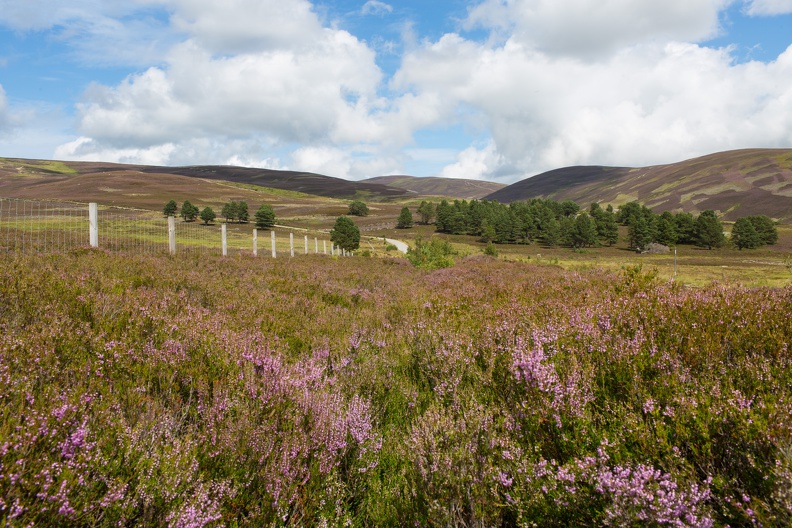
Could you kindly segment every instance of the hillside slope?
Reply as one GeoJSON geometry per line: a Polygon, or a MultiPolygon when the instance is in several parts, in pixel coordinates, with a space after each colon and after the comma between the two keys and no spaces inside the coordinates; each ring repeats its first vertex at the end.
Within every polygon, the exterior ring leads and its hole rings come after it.
{"type": "Polygon", "coordinates": [[[528,178],[490,194],[485,198],[506,203],[534,198],[570,199],[585,207],[591,202],[610,203],[616,206],[636,199],[659,213],[667,210],[672,212],[683,211],[697,213],[709,209],[719,211],[727,221],[746,215],[764,214],[781,221],[792,222],[792,149],[746,149],[717,153],[677,163],[640,168],[590,166],[561,168],[528,178]]]}
{"type": "Polygon", "coordinates": [[[381,184],[351,181],[312,173],[225,166],[168,167],[91,162],[69,162],[17,159],[0,159],[0,188],[12,189],[17,187],[23,178],[25,186],[38,187],[46,184],[49,193],[58,193],[61,186],[66,194],[68,189],[76,184],[75,179],[84,179],[99,183],[101,179],[113,180],[120,176],[127,178],[134,177],[139,183],[156,184],[157,180],[179,177],[197,180],[213,180],[238,184],[254,185],[330,198],[347,199],[357,198],[383,200],[398,198],[409,195],[406,190],[381,184]]]}
{"type": "Polygon", "coordinates": [[[404,189],[416,195],[450,197],[464,199],[480,199],[507,186],[492,182],[476,180],[434,177],[420,177],[400,175],[382,176],[367,179],[363,182],[384,185],[404,189]]]}

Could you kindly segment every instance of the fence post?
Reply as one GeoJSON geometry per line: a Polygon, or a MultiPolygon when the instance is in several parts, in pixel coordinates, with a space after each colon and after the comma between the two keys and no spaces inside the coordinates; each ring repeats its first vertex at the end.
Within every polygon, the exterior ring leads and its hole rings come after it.
{"type": "Polygon", "coordinates": [[[318,244],[318,240],[315,236],[314,243],[315,241],[315,254],[317,254],[319,253],[318,244]]]}
{"type": "Polygon", "coordinates": [[[169,252],[172,256],[176,254],[176,228],[175,217],[171,215],[172,216],[168,216],[168,230],[169,248],[169,252]]]}
{"type": "Polygon", "coordinates": [[[272,230],[271,233],[271,250],[272,258],[276,258],[276,235],[274,230],[272,230]]]}
{"type": "Polygon", "coordinates": [[[224,222],[221,226],[222,249],[222,256],[227,256],[227,224],[225,223],[224,222]]]}
{"type": "Polygon", "coordinates": [[[323,240],[323,254],[326,255],[327,255],[327,245],[326,240],[323,240]]]}
{"type": "Polygon", "coordinates": [[[293,232],[290,232],[290,253],[291,257],[294,257],[294,236],[293,232]]]}
{"type": "Polygon", "coordinates": [[[306,234],[304,237],[304,254],[307,255],[308,253],[308,237],[306,234]]]}
{"type": "Polygon", "coordinates": [[[98,204],[93,202],[89,204],[89,242],[91,247],[99,247],[98,232],[98,204]]]}
{"type": "Polygon", "coordinates": [[[258,229],[254,228],[253,233],[253,255],[255,258],[258,254],[258,229]]]}

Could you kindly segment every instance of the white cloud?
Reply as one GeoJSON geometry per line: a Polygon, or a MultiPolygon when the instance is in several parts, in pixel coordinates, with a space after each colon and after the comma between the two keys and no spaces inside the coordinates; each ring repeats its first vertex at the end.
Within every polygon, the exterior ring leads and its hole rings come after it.
{"type": "Polygon", "coordinates": [[[792,13],[792,0],[747,0],[746,12],[750,15],[755,16],[772,16],[792,13]]]}
{"type": "MultiPolygon", "coordinates": [[[[171,162],[185,150],[182,145],[201,140],[224,145],[245,139],[245,145],[280,146],[291,143],[313,146],[332,146],[350,143],[381,141],[386,134],[379,119],[372,117],[386,104],[376,96],[382,75],[376,64],[374,51],[346,31],[323,28],[304,2],[287,3],[275,2],[277,6],[297,6],[299,23],[281,7],[269,13],[266,26],[257,33],[255,23],[248,28],[235,26],[234,21],[256,18],[247,10],[253,3],[240,1],[222,5],[223,16],[214,20],[216,2],[194,2],[188,10],[194,37],[174,47],[165,58],[166,67],[153,67],[114,86],[95,85],[86,91],[83,102],[78,105],[80,132],[94,141],[81,145],[81,149],[96,148],[99,153],[123,149],[125,157],[169,142],[177,147],[166,155],[171,162]],[[302,33],[298,38],[289,31],[276,32],[300,23],[302,33]],[[244,46],[248,51],[229,54],[216,52],[244,46]],[[234,18],[228,13],[238,8],[234,18]],[[262,39],[254,42],[253,34],[262,39]]],[[[262,152],[246,152],[247,159],[262,158],[262,152]]],[[[173,18],[185,19],[185,14],[180,11],[173,18]]]]}
{"type": "Polygon", "coordinates": [[[459,153],[456,162],[443,168],[439,176],[450,178],[473,179],[480,180],[493,179],[493,167],[497,167],[502,166],[504,162],[500,154],[498,153],[494,142],[491,142],[481,149],[472,146],[459,153]]]}
{"type": "Polygon", "coordinates": [[[166,0],[174,10],[172,20],[175,27],[188,33],[204,48],[213,53],[229,53],[250,52],[283,48],[293,49],[313,46],[313,40],[320,36],[323,30],[320,20],[314,12],[312,4],[306,0],[225,0],[221,2],[214,0],[166,0]]]}
{"type": "Polygon", "coordinates": [[[445,103],[476,109],[475,124],[485,123],[494,140],[494,149],[469,149],[444,171],[446,175],[493,178],[504,173],[523,176],[563,166],[581,164],[642,165],[675,161],[715,151],[751,146],[782,147],[792,143],[792,46],[776,62],[734,64],[728,49],[715,50],[684,43],[650,44],[626,48],[606,60],[594,63],[539,53],[515,39],[498,48],[471,42],[456,36],[447,36],[406,56],[403,69],[397,76],[397,82],[428,98],[433,94],[444,99],[445,103]]]}
{"type": "MultiPolygon", "coordinates": [[[[401,172],[405,164],[445,165],[442,176],[510,181],[542,171],[573,164],[642,165],[669,162],[728,148],[792,145],[792,47],[772,63],[735,63],[729,49],[712,50],[695,44],[717,33],[719,12],[736,0],[669,0],[661,3],[632,0],[484,0],[470,10],[466,28],[482,27],[496,35],[484,43],[450,33],[433,42],[412,38],[407,26],[401,67],[385,87],[374,49],[348,32],[325,25],[307,0],[139,0],[136,8],[169,9],[171,38],[181,39],[149,66],[114,86],[92,85],[77,108],[80,139],[61,145],[58,157],[158,164],[225,163],[311,171],[352,179],[401,172]],[[416,130],[465,130],[473,138],[491,138],[491,142],[459,149],[459,155],[413,144],[416,130]],[[415,158],[420,152],[444,157],[441,161],[415,158]]],[[[90,22],[86,34],[113,33],[111,6],[123,11],[123,2],[82,1],[70,6],[104,5],[98,13],[108,19],[90,22]]],[[[22,8],[0,16],[22,27],[70,19],[52,2],[53,13],[41,20],[22,8]]],[[[362,10],[371,14],[388,11],[388,4],[370,0],[362,10]]],[[[749,9],[768,9],[769,1],[754,0],[749,9]]],[[[0,125],[8,112],[0,98],[0,125]]],[[[30,0],[43,9],[42,0],[30,0]]]]}
{"type": "Polygon", "coordinates": [[[73,56],[81,62],[93,65],[140,65],[156,63],[175,37],[166,26],[161,5],[153,0],[71,0],[67,2],[56,0],[0,0],[0,23],[17,31],[31,31],[52,30],[51,37],[54,41],[65,42],[72,50],[73,56]]]}
{"type": "Polygon", "coordinates": [[[381,16],[389,14],[393,12],[393,7],[386,3],[376,0],[368,0],[363,6],[361,10],[361,14],[366,15],[372,15],[381,16]]]}
{"type": "Polygon", "coordinates": [[[717,34],[719,12],[734,0],[668,0],[651,2],[636,0],[508,0],[485,0],[470,10],[466,27],[480,26],[501,31],[524,45],[547,53],[591,58],[614,52],[624,47],[642,43],[673,40],[697,42],[717,34]]]}

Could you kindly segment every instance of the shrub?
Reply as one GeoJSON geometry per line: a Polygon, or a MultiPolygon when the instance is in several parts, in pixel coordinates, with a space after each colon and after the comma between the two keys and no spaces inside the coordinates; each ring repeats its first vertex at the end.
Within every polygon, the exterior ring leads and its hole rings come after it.
{"type": "Polygon", "coordinates": [[[415,247],[410,247],[406,255],[408,260],[416,267],[426,269],[436,269],[450,267],[454,265],[454,261],[453,256],[457,254],[448,241],[443,239],[435,238],[430,239],[429,242],[425,242],[420,237],[415,240],[415,247]]]}
{"type": "Polygon", "coordinates": [[[354,200],[349,205],[348,214],[354,216],[366,216],[369,214],[369,210],[367,206],[364,202],[358,200],[354,200]]]}

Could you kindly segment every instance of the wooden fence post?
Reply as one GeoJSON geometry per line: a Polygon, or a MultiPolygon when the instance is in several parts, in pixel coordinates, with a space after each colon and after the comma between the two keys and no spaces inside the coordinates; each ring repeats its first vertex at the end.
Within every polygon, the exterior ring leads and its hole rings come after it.
{"type": "Polygon", "coordinates": [[[89,242],[91,247],[99,247],[98,230],[98,204],[93,202],[89,204],[89,242]]]}
{"type": "Polygon", "coordinates": [[[168,230],[169,248],[169,252],[172,256],[176,254],[176,228],[175,217],[171,215],[172,216],[168,216],[168,230]]]}

